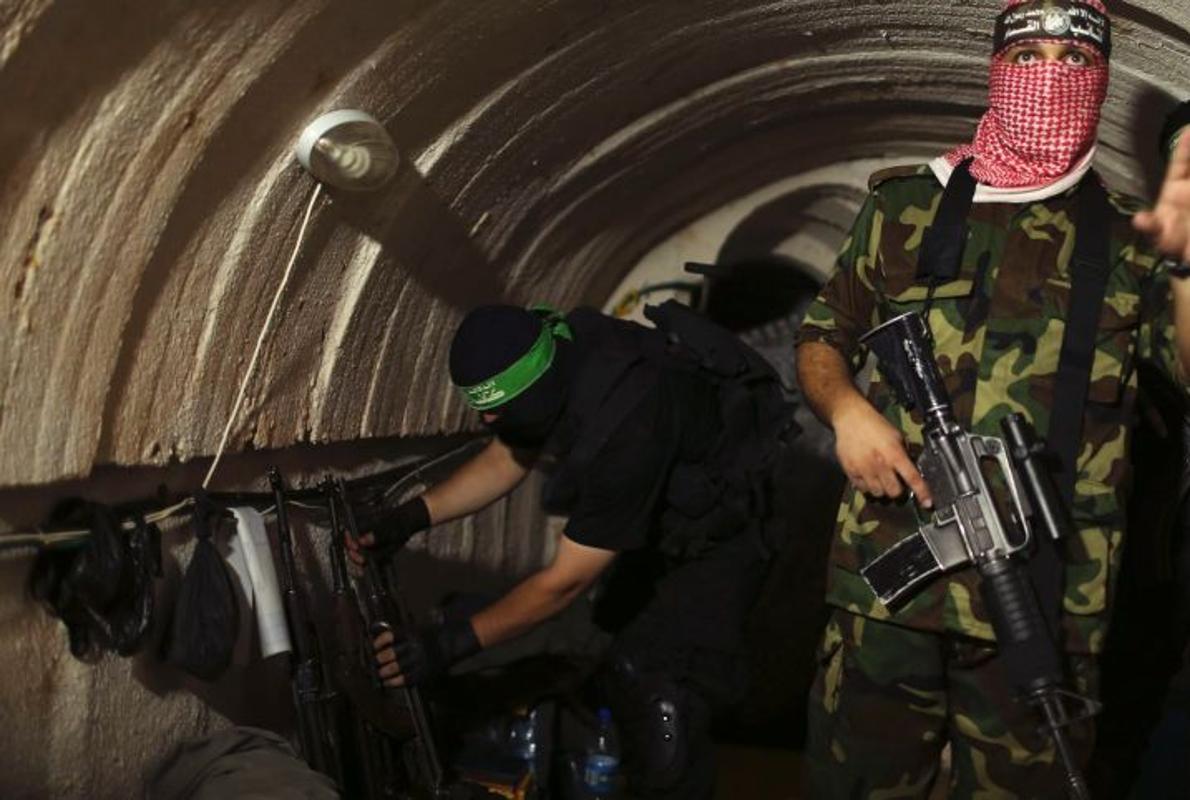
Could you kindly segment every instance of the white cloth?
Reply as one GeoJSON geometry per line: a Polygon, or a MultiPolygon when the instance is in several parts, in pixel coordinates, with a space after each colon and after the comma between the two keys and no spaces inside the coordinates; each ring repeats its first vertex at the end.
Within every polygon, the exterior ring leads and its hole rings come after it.
{"type": "Polygon", "coordinates": [[[252,507],[238,507],[229,509],[236,519],[237,525],[236,535],[230,538],[228,561],[240,577],[250,607],[254,609],[258,625],[262,658],[292,650],[285,613],[267,532],[262,515],[252,507]]]}
{"type": "MultiPolygon", "coordinates": [[[[973,203],[1027,203],[1038,202],[1062,194],[1077,185],[1091,168],[1097,147],[1092,147],[1070,172],[1051,183],[1042,186],[1006,189],[977,184],[973,203]]],[[[954,171],[946,157],[942,156],[931,161],[929,166],[941,184],[945,187],[954,171]]]]}

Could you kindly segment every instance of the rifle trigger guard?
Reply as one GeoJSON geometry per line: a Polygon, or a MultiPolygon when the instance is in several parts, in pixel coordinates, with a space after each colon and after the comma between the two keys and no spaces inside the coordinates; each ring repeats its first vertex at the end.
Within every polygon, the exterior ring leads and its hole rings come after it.
{"type": "Polygon", "coordinates": [[[924,517],[921,512],[921,506],[918,502],[916,493],[911,489],[908,492],[908,496],[911,503],[918,529],[928,524],[929,520],[924,517]]]}

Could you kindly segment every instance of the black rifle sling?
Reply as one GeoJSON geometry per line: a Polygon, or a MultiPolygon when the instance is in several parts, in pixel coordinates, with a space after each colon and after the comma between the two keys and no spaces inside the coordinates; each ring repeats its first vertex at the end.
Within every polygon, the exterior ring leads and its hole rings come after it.
{"type": "MultiPolygon", "coordinates": [[[[1070,267],[1071,291],[1047,438],[1050,451],[1057,456],[1060,468],[1056,475],[1056,484],[1067,509],[1071,508],[1077,475],[1077,461],[1081,449],[1084,415],[1098,334],[1098,325],[1110,270],[1109,253],[1110,209],[1106,192],[1095,173],[1089,173],[1080,185],[1076,240],[1070,267]]],[[[1057,544],[1048,535],[1037,536],[1037,552],[1029,564],[1041,606],[1056,640],[1060,642],[1060,620],[1064,590],[1063,567],[1057,544]]]]}
{"type": "MultiPolygon", "coordinates": [[[[1047,440],[1051,451],[1057,455],[1062,469],[1056,473],[1057,483],[1067,509],[1073,498],[1085,407],[1096,343],[1098,323],[1109,273],[1109,235],[1110,211],[1106,192],[1095,173],[1089,173],[1080,184],[1075,248],[1070,267],[1072,287],[1047,440]]],[[[969,172],[970,159],[956,166],[943,194],[935,220],[923,237],[917,272],[918,280],[928,280],[931,286],[957,277],[967,236],[967,221],[977,184],[969,172]]],[[[1047,535],[1037,535],[1037,552],[1028,565],[1043,612],[1056,641],[1060,641],[1060,620],[1064,590],[1063,562],[1057,546],[1047,535]]]]}
{"type": "Polygon", "coordinates": [[[1057,376],[1048,442],[1061,461],[1061,470],[1058,476],[1058,487],[1067,505],[1073,500],[1083,422],[1083,417],[1098,334],[1098,322],[1104,299],[1109,272],[1109,206],[1106,192],[1095,175],[1090,174],[1080,187],[1076,242],[1070,268],[1072,288],[1057,376]]]}
{"type": "Polygon", "coordinates": [[[959,273],[967,237],[967,221],[969,217],[977,184],[970,172],[971,159],[967,159],[955,167],[944,191],[934,220],[923,236],[918,263],[917,280],[928,280],[931,286],[956,279],[959,273]]]}

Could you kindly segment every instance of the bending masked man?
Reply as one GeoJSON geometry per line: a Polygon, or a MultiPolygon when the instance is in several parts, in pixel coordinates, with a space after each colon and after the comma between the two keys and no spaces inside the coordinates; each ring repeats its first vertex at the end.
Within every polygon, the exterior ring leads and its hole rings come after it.
{"type": "Polygon", "coordinates": [[[622,734],[626,766],[638,794],[651,797],[710,798],[714,783],[709,734],[710,709],[739,695],[743,673],[740,655],[742,627],[764,572],[768,468],[789,417],[775,377],[766,364],[729,335],[675,304],[654,310],[660,324],[691,347],[673,346],[674,336],[582,308],[568,315],[506,306],[483,306],[466,315],[452,342],[449,373],[496,438],[446,480],[403,506],[351,553],[357,561],[372,547],[397,548],[416,532],[475,512],[515,489],[534,462],[545,465],[550,475],[543,503],[548,510],[569,516],[553,562],[478,614],[394,643],[387,634],[376,641],[381,675],[391,685],[431,680],[464,656],[518,636],[563,609],[611,567],[597,615],[615,634],[606,675],[609,701],[622,734]],[[704,366],[711,355],[726,362],[718,374],[704,366]]]}

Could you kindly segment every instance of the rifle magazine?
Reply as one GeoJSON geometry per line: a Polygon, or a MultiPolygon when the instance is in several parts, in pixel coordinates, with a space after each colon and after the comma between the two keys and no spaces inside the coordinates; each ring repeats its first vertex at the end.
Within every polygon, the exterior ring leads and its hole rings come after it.
{"type": "Polygon", "coordinates": [[[942,573],[944,569],[922,534],[918,532],[904,539],[860,569],[860,573],[878,599],[885,607],[894,612],[905,605],[923,585],[942,573]]]}

